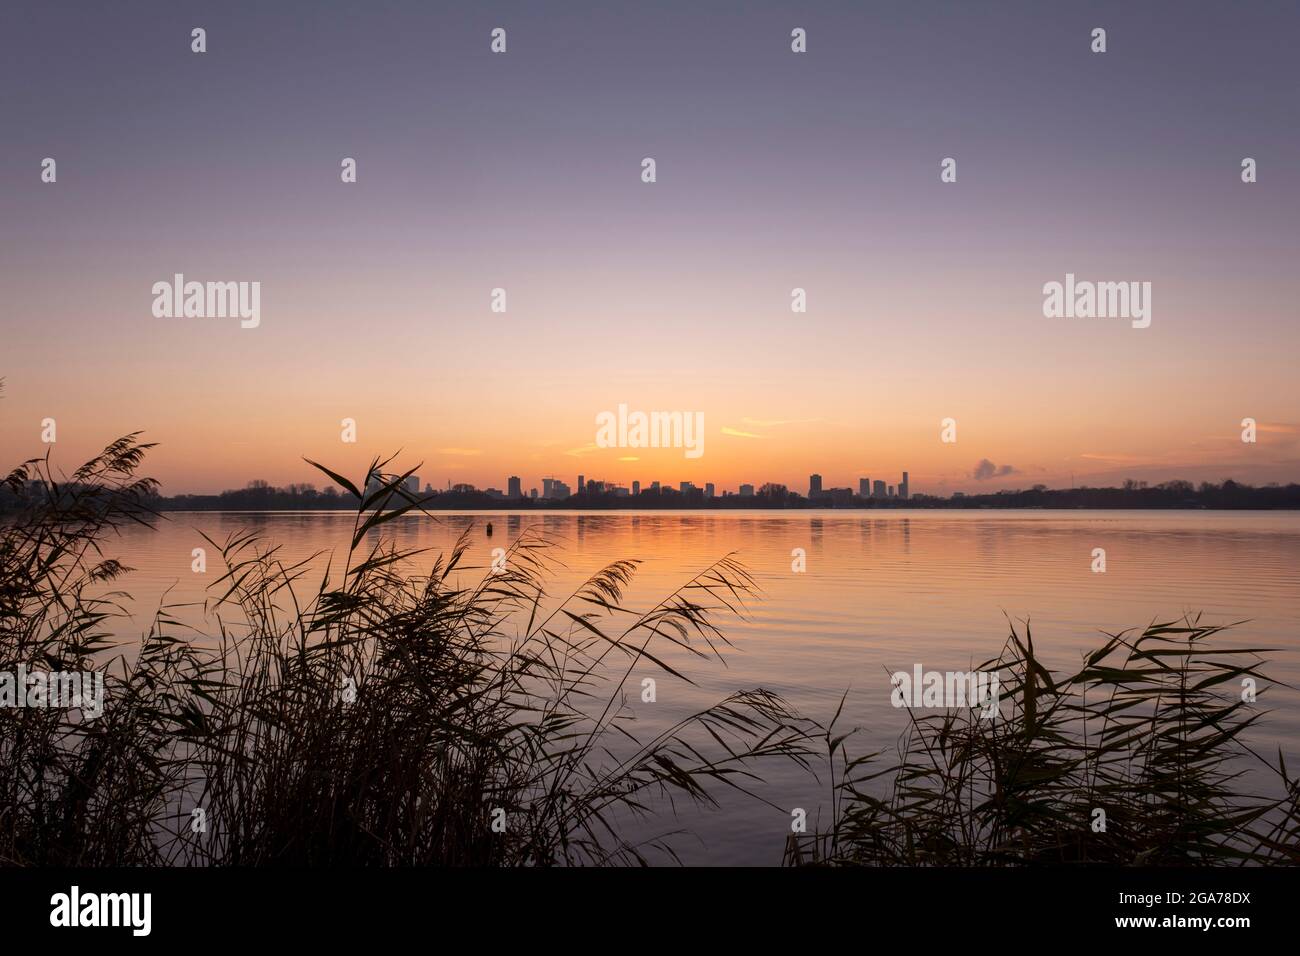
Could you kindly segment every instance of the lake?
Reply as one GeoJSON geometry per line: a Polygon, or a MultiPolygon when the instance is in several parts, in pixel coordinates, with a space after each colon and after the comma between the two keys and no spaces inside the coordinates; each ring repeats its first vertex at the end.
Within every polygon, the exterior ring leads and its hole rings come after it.
{"type": "MultiPolygon", "coordinates": [[[[643,735],[740,689],[761,687],[778,693],[807,715],[828,720],[847,689],[844,726],[857,726],[856,752],[894,746],[906,725],[906,712],[890,706],[889,672],[921,665],[928,670],[965,670],[998,653],[1008,631],[1006,617],[1030,621],[1038,655],[1052,668],[1074,667],[1100,634],[1201,612],[1204,623],[1247,622],[1221,637],[1225,645],[1276,647],[1268,670],[1273,678],[1300,687],[1300,514],[1285,512],[887,511],[543,513],[405,516],[384,526],[400,547],[445,550],[471,525],[470,567],[458,573],[465,584],[486,573],[493,554],[533,527],[561,541],[551,595],[566,595],[598,568],[621,557],[643,561],[628,595],[631,607],[645,610],[715,560],[734,551],[763,589],[742,620],[722,621],[733,646],[721,662],[670,656],[697,684],[658,674],[657,701],[641,703],[640,680],[654,670],[639,668],[626,685],[628,704],[643,735]],[[1096,548],[1105,549],[1106,572],[1092,571],[1096,548]],[[797,571],[798,548],[804,553],[805,570],[797,571]]],[[[131,528],[104,547],[135,570],[121,581],[140,617],[119,636],[134,641],[147,626],[148,612],[161,602],[202,604],[205,587],[222,573],[210,548],[207,574],[191,572],[192,549],[205,546],[200,531],[216,539],[252,527],[292,559],[346,546],[353,520],[347,513],[248,513],[172,512],[152,531],[131,528]]],[[[684,809],[680,816],[632,825],[648,835],[683,828],[672,844],[688,863],[778,864],[793,807],[807,809],[810,830],[828,805],[827,788],[787,765],[764,767],[769,806],[732,794],[715,810],[684,809]]],[[[1281,746],[1291,766],[1300,766],[1300,693],[1274,685],[1261,698],[1271,711],[1249,740],[1269,754],[1281,746]]],[[[200,607],[180,614],[202,628],[200,607]]]]}

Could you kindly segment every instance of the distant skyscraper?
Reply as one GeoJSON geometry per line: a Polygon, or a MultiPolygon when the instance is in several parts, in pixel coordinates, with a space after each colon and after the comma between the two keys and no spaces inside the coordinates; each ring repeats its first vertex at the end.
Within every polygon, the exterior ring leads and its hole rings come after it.
{"type": "Polygon", "coordinates": [[[873,498],[884,498],[887,496],[886,483],[882,480],[875,480],[873,483],[873,498]]]}
{"type": "Polygon", "coordinates": [[[899,486],[898,495],[900,499],[908,499],[909,495],[909,475],[907,471],[902,472],[902,479],[899,486]]]}
{"type": "Polygon", "coordinates": [[[685,494],[695,489],[695,487],[692,482],[686,481],[681,481],[679,487],[680,493],[685,494]]]}
{"type": "Polygon", "coordinates": [[[887,498],[893,498],[895,494],[895,490],[893,485],[887,485],[887,498]]]}
{"type": "Polygon", "coordinates": [[[870,478],[861,478],[859,482],[859,488],[858,493],[859,497],[865,498],[870,497],[870,478]]]}
{"type": "Polygon", "coordinates": [[[714,483],[710,482],[705,485],[705,497],[710,499],[715,497],[715,487],[714,483]]]}
{"type": "Polygon", "coordinates": [[[753,484],[742,483],[739,487],[739,497],[753,497],[755,489],[753,484]]]}
{"type": "Polygon", "coordinates": [[[577,494],[585,494],[586,487],[583,474],[579,474],[577,481],[577,494]]]}
{"type": "Polygon", "coordinates": [[[542,494],[543,498],[548,499],[552,498],[554,495],[554,491],[555,479],[548,477],[543,477],[543,489],[542,494]]]}
{"type": "Polygon", "coordinates": [[[517,499],[522,497],[521,479],[517,476],[510,476],[508,479],[508,487],[507,494],[510,499],[517,499]]]}
{"type": "Polygon", "coordinates": [[[538,497],[538,489],[535,487],[530,490],[530,498],[535,501],[538,497]]]}
{"type": "Polygon", "coordinates": [[[640,480],[634,480],[632,484],[632,495],[637,497],[640,493],[640,480]]]}
{"type": "Polygon", "coordinates": [[[412,475],[407,478],[406,483],[407,490],[414,495],[418,495],[420,491],[420,480],[418,476],[412,475]]]}
{"type": "Polygon", "coordinates": [[[818,497],[822,491],[822,476],[819,474],[811,474],[809,481],[809,489],[808,498],[818,497]]]}
{"type": "Polygon", "coordinates": [[[661,485],[659,481],[653,481],[650,487],[650,491],[656,492],[660,491],[661,485]]]}

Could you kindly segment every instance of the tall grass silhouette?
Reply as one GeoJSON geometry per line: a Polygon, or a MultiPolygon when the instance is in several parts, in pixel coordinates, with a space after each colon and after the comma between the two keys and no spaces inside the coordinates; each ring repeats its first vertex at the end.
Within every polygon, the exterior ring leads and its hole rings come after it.
{"type": "MultiPolygon", "coordinates": [[[[212,544],[226,566],[208,604],[218,629],[213,648],[182,639],[167,607],[158,614],[134,656],[116,656],[108,678],[105,714],[91,721],[58,709],[4,710],[1,770],[0,856],[12,864],[427,864],[524,865],[642,863],[651,849],[673,856],[667,840],[632,844],[614,826],[618,814],[643,814],[675,796],[709,804],[719,786],[753,793],[758,762],[778,757],[807,765],[810,727],[776,695],[760,690],[737,693],[643,740],[623,705],[623,682],[642,664],[689,681],[660,655],[669,646],[704,660],[727,644],[716,618],[739,612],[754,586],[749,574],[729,556],[704,569],[647,611],[631,611],[623,600],[637,562],[617,560],[558,601],[545,593],[552,543],[526,534],[509,548],[503,568],[465,589],[452,582],[466,552],[464,538],[445,556],[398,549],[382,536],[382,526],[417,507],[403,487],[407,474],[387,474],[378,460],[360,484],[321,468],[358,502],[348,551],[309,586],[306,560],[288,564],[277,547],[245,532],[212,544]],[[403,571],[424,561],[427,574],[403,571]]],[[[153,482],[134,477],[147,446],[128,435],[63,483],[52,480],[47,461],[29,462],[9,476],[8,486],[31,503],[0,536],[0,668],[33,662],[50,670],[83,670],[112,650],[109,625],[124,611],[115,598],[91,594],[126,569],[99,554],[103,537],[124,522],[149,522],[153,482]]]]}
{"type": "Polygon", "coordinates": [[[1289,774],[1280,747],[1273,761],[1247,744],[1247,732],[1262,715],[1247,692],[1270,683],[1260,669],[1265,648],[1221,647],[1213,639],[1225,629],[1202,625],[1196,618],[1110,635],[1068,676],[1053,675],[1035,655],[1031,630],[1013,625],[1000,655],[981,664],[978,670],[1001,674],[1001,717],[984,720],[979,709],[912,712],[897,754],[849,755],[845,735],[827,730],[825,749],[833,768],[834,828],[816,838],[788,841],[786,862],[921,866],[1080,865],[1092,864],[1174,866],[1300,863],[1300,785],[1289,774]],[[1248,768],[1268,778],[1274,796],[1256,796],[1245,785],[1248,768]]]}

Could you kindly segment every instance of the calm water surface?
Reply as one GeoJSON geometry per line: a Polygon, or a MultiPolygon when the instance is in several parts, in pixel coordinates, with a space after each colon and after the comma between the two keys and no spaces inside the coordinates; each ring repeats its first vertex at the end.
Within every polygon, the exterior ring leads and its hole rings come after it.
{"type": "MultiPolygon", "coordinates": [[[[806,714],[827,720],[846,690],[845,724],[859,727],[858,751],[893,746],[905,727],[905,713],[889,706],[888,671],[899,669],[963,670],[997,653],[1007,633],[1006,617],[1031,621],[1036,648],[1051,667],[1071,667],[1097,643],[1098,634],[1200,612],[1207,623],[1247,621],[1222,639],[1243,646],[1274,647],[1272,677],[1300,688],[1300,514],[1195,512],[798,512],[787,513],[551,513],[408,516],[386,525],[400,546],[445,550],[471,524],[474,534],[463,584],[483,575],[495,547],[506,547],[528,528],[542,530],[562,541],[552,595],[566,595],[597,569],[618,558],[643,561],[629,595],[631,607],[648,608],[695,573],[733,551],[756,576],[763,593],[725,631],[736,646],[724,653],[725,662],[670,658],[688,669],[695,686],[658,674],[658,702],[640,703],[640,680],[653,670],[637,671],[627,685],[628,700],[643,734],[740,689],[762,687],[779,693],[806,714]],[[1106,549],[1107,573],[1091,572],[1093,548],[1106,549]],[[806,551],[806,572],[792,571],[793,549],[806,551]]],[[[202,546],[201,531],[217,540],[251,526],[292,559],[347,546],[352,516],[334,513],[171,513],[155,531],[126,530],[113,554],[135,569],[125,582],[140,616],[122,638],[138,637],[158,603],[202,603],[206,585],[221,574],[210,548],[208,575],[191,573],[191,549],[202,546]]],[[[811,828],[828,803],[825,787],[785,766],[770,765],[764,792],[778,807],[728,797],[719,809],[658,819],[650,832],[689,830],[673,842],[687,862],[779,863],[791,807],[807,808],[811,828]]],[[[1292,766],[1300,766],[1300,693],[1275,685],[1263,697],[1272,710],[1253,739],[1271,753],[1280,745],[1292,766]]],[[[181,615],[203,627],[196,608],[181,615]]]]}

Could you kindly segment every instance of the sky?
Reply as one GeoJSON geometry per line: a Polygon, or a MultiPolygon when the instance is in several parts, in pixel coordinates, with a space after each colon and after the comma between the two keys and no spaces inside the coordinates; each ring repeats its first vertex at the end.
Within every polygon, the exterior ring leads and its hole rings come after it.
{"type": "Polygon", "coordinates": [[[304,456],[359,476],[373,456],[397,453],[431,485],[540,486],[542,476],[717,484],[780,482],[805,492],[812,471],[830,488],[909,472],[913,493],[1230,477],[1257,484],[1300,480],[1300,268],[1300,7],[1292,3],[840,3],[687,2],[45,3],[10,0],[0,13],[0,469],[48,452],[67,472],[118,435],[138,430],[159,444],[145,467],[170,493],[219,491],[251,481],[322,483],[304,456]],[[1043,286],[1070,273],[1082,280],[1151,282],[1151,326],[1137,329],[1125,318],[1045,318],[1043,286]],[[618,408],[703,413],[705,451],[596,447],[596,416],[618,408]],[[155,317],[152,286],[181,272],[188,280],[260,282],[260,325],[222,317],[155,317]],[[1257,160],[1258,182],[1241,182],[1242,158],[1257,160]],[[58,423],[54,449],[41,442],[44,418],[58,423]],[[793,28],[807,30],[807,53],[791,52],[793,28]],[[1243,418],[1258,422],[1258,442],[1241,442],[1243,418]],[[191,52],[192,28],[206,29],[207,52],[191,52]],[[340,181],[343,158],[357,160],[357,182],[340,181]],[[940,162],[956,159],[957,181],[940,182],[940,162]],[[506,289],[507,312],[491,312],[492,289],[506,289]],[[1106,29],[1107,52],[1091,52],[1093,28],[1106,29]],[[791,312],[793,288],[806,289],[807,312],[791,312]],[[506,53],[489,50],[495,27],[506,29],[506,53]],[[57,181],[42,182],[43,158],[56,159],[57,181]],[[642,182],[643,158],[656,160],[656,182],[642,182]],[[945,418],[956,420],[956,442],[940,440],[945,418]],[[356,421],[356,443],[342,441],[344,418],[356,421]]]}

